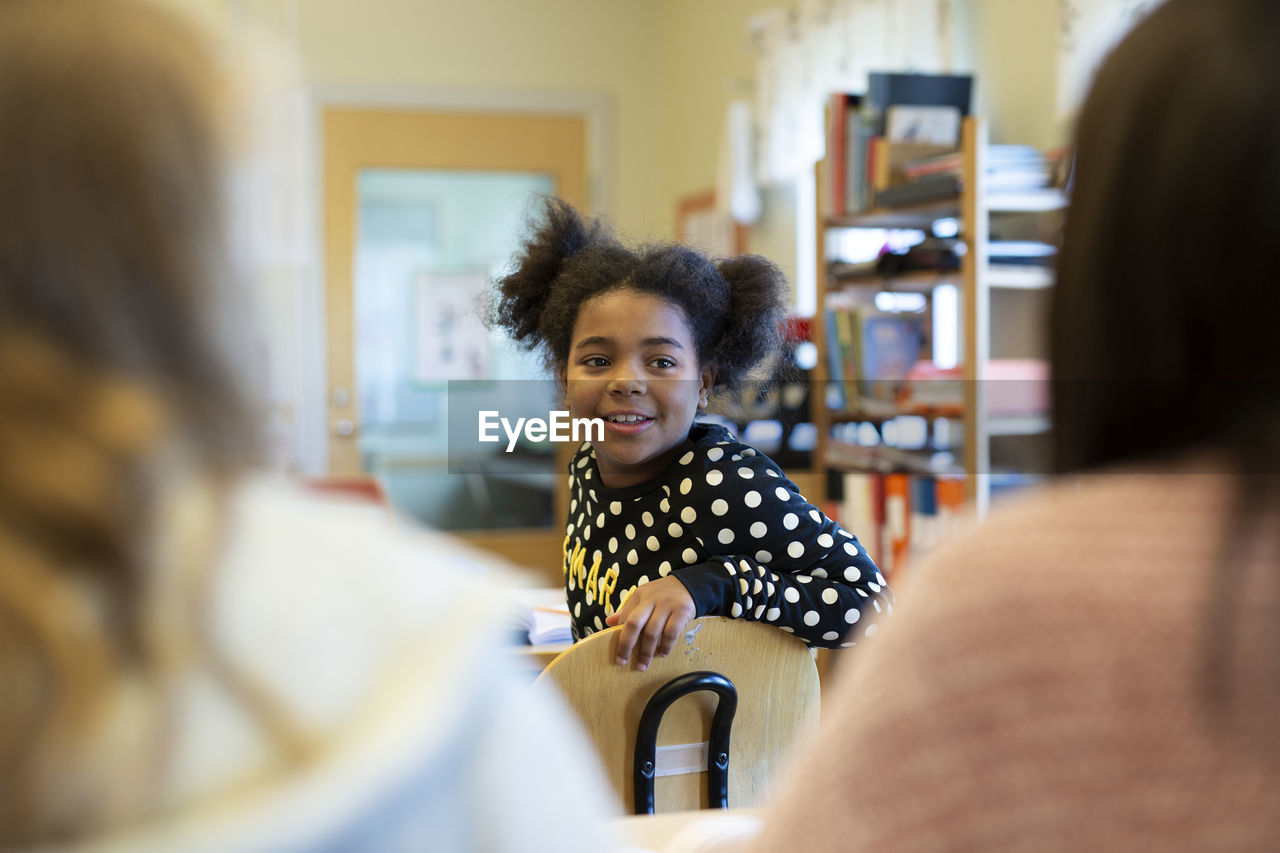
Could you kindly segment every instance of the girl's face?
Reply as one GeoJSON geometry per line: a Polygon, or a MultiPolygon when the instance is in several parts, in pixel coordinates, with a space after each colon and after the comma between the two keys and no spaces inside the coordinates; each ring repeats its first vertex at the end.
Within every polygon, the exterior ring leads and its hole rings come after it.
{"type": "Polygon", "coordinates": [[[684,443],[699,406],[705,406],[714,378],[713,367],[699,365],[696,348],[683,309],[652,295],[621,288],[589,299],[580,309],[571,336],[569,358],[562,374],[572,418],[602,418],[605,423],[604,441],[594,443],[599,469],[606,488],[621,488],[655,478],[665,470],[684,443]]]}

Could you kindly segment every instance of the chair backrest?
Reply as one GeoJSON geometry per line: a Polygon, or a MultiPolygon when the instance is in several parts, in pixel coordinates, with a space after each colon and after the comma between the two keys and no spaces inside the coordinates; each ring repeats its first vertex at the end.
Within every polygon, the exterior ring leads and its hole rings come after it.
{"type": "MultiPolygon", "coordinates": [[[[616,665],[614,650],[619,627],[599,632],[571,646],[550,663],[532,689],[558,689],[577,713],[623,803],[630,808],[636,801],[633,774],[637,731],[647,703],[664,686],[688,673],[711,672],[728,678],[737,692],[737,706],[729,737],[728,804],[735,808],[762,805],[769,783],[798,732],[817,723],[819,700],[818,673],[807,645],[771,626],[719,617],[693,619],[675,649],[665,658],[655,658],[646,671],[616,665]]],[[[708,799],[707,763],[711,724],[719,701],[715,693],[704,690],[674,700],[663,716],[658,732],[653,804],[658,812],[704,808],[720,805],[708,799]]]]}

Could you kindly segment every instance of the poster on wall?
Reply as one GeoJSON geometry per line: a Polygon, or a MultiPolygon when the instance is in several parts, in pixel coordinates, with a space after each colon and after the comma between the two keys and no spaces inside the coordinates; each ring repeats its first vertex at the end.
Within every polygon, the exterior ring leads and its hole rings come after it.
{"type": "Polygon", "coordinates": [[[480,313],[487,287],[487,275],[483,272],[443,273],[420,271],[414,275],[415,313],[414,332],[414,380],[420,383],[440,383],[449,380],[483,379],[488,377],[490,368],[490,349],[489,334],[482,321],[480,313]]]}

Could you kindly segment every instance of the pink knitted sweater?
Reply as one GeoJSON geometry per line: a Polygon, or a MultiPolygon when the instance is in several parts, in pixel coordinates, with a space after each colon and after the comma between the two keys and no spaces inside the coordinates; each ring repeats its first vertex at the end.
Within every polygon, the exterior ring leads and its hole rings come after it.
{"type": "Polygon", "coordinates": [[[1003,511],[925,562],[900,593],[900,604],[876,640],[842,662],[819,729],[802,748],[778,788],[753,851],[940,850],[1280,850],[1280,524],[1270,518],[1240,556],[1240,573],[1231,584],[1233,703],[1214,707],[1203,701],[1203,660],[1209,637],[1210,592],[1221,583],[1221,548],[1235,484],[1228,476],[1181,468],[1171,473],[1116,473],[1082,477],[1003,511]]]}

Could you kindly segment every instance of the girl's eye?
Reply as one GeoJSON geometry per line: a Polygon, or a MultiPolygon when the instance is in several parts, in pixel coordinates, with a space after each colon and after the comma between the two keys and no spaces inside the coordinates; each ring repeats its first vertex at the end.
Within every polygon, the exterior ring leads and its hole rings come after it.
{"type": "Polygon", "coordinates": [[[651,366],[660,369],[669,369],[675,367],[676,363],[671,359],[667,357],[659,357],[654,359],[650,362],[651,366]]]}
{"type": "Polygon", "coordinates": [[[608,362],[604,357],[598,356],[591,356],[583,359],[582,363],[584,366],[596,368],[607,366],[608,362]]]}

